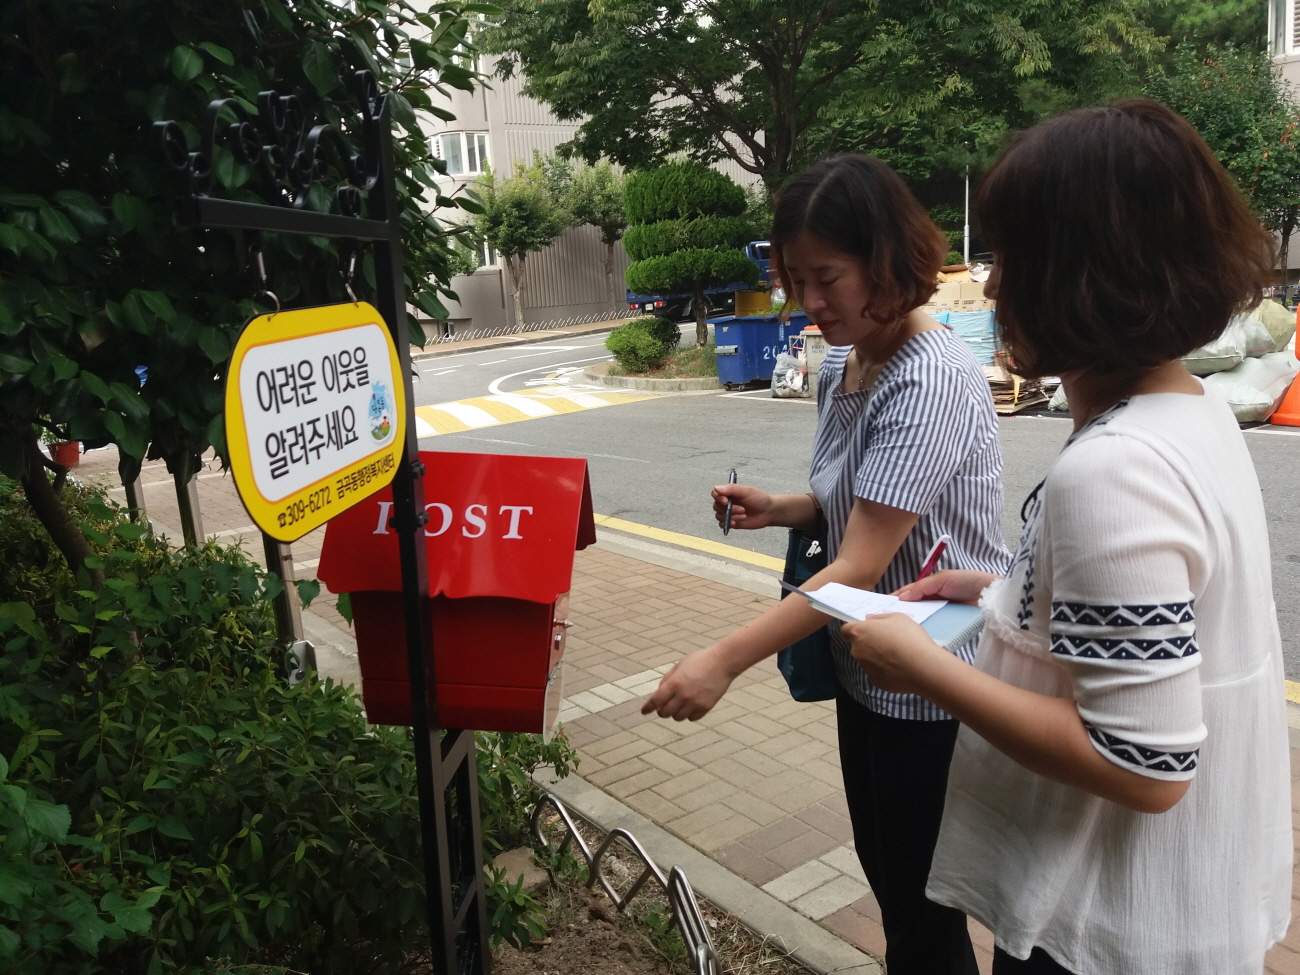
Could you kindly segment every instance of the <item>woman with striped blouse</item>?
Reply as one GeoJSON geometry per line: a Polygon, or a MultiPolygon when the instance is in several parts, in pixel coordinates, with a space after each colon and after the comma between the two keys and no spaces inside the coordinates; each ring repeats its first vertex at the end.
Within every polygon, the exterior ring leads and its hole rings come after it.
{"type": "MultiPolygon", "coordinates": [[[[732,500],[732,528],[816,528],[825,521],[829,566],[804,584],[811,591],[831,581],[890,593],[913,580],[930,545],[943,534],[951,538],[945,566],[1001,574],[1011,559],[1002,542],[1001,460],[993,402],[980,367],[956,335],[918,309],[931,295],[948,245],[899,176],[875,158],[849,155],[827,159],[793,179],[775,205],[772,252],[780,277],[832,347],[819,372],[818,418],[808,494],[772,495],[749,485],[725,485],[712,491],[718,520],[732,500]]],[[[975,975],[976,965],[962,912],[928,902],[924,890],[940,820],[957,722],[918,695],[886,692],[872,684],[831,621],[842,770],[857,852],[880,906],[890,975],[975,975]]],[[[740,672],[828,624],[805,600],[786,600],[751,623],[675,665],[642,709],[679,720],[698,720],[714,706],[740,672]]],[[[973,644],[958,653],[971,661],[973,644]]]]}

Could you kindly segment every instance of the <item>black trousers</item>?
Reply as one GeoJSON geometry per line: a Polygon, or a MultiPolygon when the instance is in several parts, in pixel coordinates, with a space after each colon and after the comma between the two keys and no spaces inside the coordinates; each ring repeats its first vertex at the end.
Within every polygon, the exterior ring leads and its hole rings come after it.
{"type": "Polygon", "coordinates": [[[1041,948],[1035,947],[1027,960],[1016,959],[1004,952],[999,948],[995,948],[992,975],[1070,975],[1069,971],[1054,960],[1041,948]]]}
{"type": "Polygon", "coordinates": [[[874,712],[841,692],[837,699],[838,730],[842,768],[857,854],[880,906],[887,943],[886,963],[890,975],[977,975],[977,966],[964,913],[929,901],[924,892],[942,816],[948,770],[958,728],[957,721],[918,721],[890,718],[874,712]]]}

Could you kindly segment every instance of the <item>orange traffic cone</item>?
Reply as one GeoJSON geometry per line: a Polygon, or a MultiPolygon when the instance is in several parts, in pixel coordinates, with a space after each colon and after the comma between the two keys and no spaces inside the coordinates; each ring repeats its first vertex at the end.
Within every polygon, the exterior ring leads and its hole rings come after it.
{"type": "MultiPolygon", "coordinates": [[[[1300,380],[1292,382],[1279,407],[1269,419],[1270,424],[1292,426],[1300,426],[1300,380]]],[[[1297,324],[1300,325],[1300,307],[1297,307],[1297,324]]],[[[1296,355],[1300,359],[1300,348],[1296,348],[1296,355]]]]}

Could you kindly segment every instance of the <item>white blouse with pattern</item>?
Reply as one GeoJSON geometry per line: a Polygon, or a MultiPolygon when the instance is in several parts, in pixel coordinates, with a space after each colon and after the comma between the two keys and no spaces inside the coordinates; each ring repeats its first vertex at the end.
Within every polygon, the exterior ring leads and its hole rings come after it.
{"type": "Polygon", "coordinates": [[[1184,798],[1164,814],[1141,814],[1039,776],[963,727],[952,762],[943,823],[927,891],[932,900],[961,909],[989,926],[1003,950],[1022,959],[1037,945],[1077,975],[1260,975],[1266,950],[1285,935],[1290,917],[1292,840],[1284,678],[1272,589],[1267,527],[1255,472],[1241,432],[1224,402],[1207,390],[1206,395],[1160,394],[1137,396],[1099,416],[1071,439],[1028,504],[1023,540],[1007,578],[990,587],[981,602],[990,621],[977,652],[977,667],[1020,688],[1075,699],[1094,746],[1106,759],[1143,776],[1192,782],[1184,798]]]}

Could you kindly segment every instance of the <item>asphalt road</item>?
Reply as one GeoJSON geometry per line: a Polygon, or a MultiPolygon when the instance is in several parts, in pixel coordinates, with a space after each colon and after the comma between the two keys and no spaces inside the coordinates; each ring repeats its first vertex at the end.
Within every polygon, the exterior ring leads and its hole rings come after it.
{"type": "MultiPolygon", "coordinates": [[[[774,492],[806,492],[816,408],[807,400],[773,400],[766,392],[683,394],[422,440],[422,449],[583,456],[589,461],[596,512],[697,537],[723,540],[711,513],[710,487],[725,481],[729,468],[736,467],[740,480],[774,492]]],[[[436,357],[418,362],[422,380],[414,387],[418,405],[430,404],[500,392],[516,391],[607,357],[600,335],[571,340],[436,357]]],[[[1270,523],[1275,594],[1289,677],[1300,681],[1300,451],[1300,436],[1269,432],[1246,432],[1270,523]]],[[[1006,500],[1004,521],[1007,544],[1013,547],[1020,536],[1020,503],[1042,477],[1073,427],[1067,418],[1009,417],[1000,423],[1006,500]]],[[[732,532],[727,544],[783,558],[785,531],[732,532]]]]}

